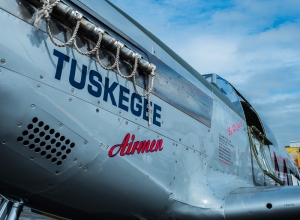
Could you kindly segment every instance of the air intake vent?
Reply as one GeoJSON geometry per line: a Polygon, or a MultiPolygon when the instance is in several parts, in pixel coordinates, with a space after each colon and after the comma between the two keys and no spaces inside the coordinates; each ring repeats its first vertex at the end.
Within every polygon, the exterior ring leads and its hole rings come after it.
{"type": "Polygon", "coordinates": [[[59,166],[62,165],[63,161],[67,159],[68,155],[72,152],[72,150],[75,146],[74,142],[67,138],[59,132],[52,128],[47,124],[40,120],[36,117],[32,118],[32,123],[28,124],[26,129],[22,131],[22,135],[17,138],[17,141],[23,144],[23,146],[27,147],[31,150],[34,151],[44,157],[50,162],[55,163],[59,166]]]}
{"type": "Polygon", "coordinates": [[[6,135],[7,145],[15,151],[54,173],[59,174],[76,163],[86,147],[87,143],[83,138],[52,116],[43,110],[33,105],[32,104],[23,117],[18,123],[16,127],[8,134],[6,135]]]}

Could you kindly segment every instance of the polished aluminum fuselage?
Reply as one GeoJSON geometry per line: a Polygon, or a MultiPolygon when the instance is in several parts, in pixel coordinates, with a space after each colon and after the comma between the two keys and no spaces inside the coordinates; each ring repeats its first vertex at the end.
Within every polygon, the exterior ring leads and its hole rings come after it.
{"type": "MultiPolygon", "coordinates": [[[[120,77],[113,71],[104,70],[92,58],[78,54],[72,47],[60,48],[53,45],[45,31],[44,23],[38,30],[29,23],[35,9],[25,1],[8,0],[0,2],[0,19],[1,23],[0,42],[0,117],[0,192],[13,199],[21,198],[27,206],[72,219],[98,218],[109,219],[165,219],[169,217],[183,219],[223,219],[225,215],[225,204],[234,204],[239,199],[229,194],[238,188],[268,185],[274,185],[274,181],[263,174],[252,156],[245,117],[235,110],[229,101],[200,75],[191,74],[192,68],[177,59],[105,1],[65,1],[75,7],[90,20],[102,25],[115,36],[130,45],[132,49],[142,54],[145,59],[157,66],[154,88],[151,98],[153,118],[151,126],[145,118],[146,110],[145,99],[133,97],[134,91],[132,82],[120,77]],[[130,154],[109,156],[109,151],[113,146],[122,144],[128,133],[130,138],[128,142],[162,140],[162,146],[151,152],[140,153],[136,151],[130,154]],[[97,71],[101,78],[97,84],[88,76],[97,71]],[[241,125],[232,134],[228,134],[228,129],[236,124],[241,125]],[[60,59],[63,64],[59,70],[60,59]],[[101,89],[100,95],[94,93],[101,89]]],[[[53,24],[53,32],[56,38],[62,41],[69,37],[70,31],[53,24]]],[[[272,151],[286,159],[289,167],[294,167],[285,151],[278,146],[272,146],[272,151]]],[[[143,77],[139,77],[138,85],[143,86],[143,77]]],[[[88,45],[84,42],[80,42],[83,49],[88,45]]],[[[229,215],[235,216],[230,208],[229,215]]]]}

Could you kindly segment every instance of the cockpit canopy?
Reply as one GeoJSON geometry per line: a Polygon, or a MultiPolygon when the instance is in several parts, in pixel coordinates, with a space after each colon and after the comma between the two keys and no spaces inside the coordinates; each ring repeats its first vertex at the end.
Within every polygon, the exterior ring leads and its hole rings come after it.
{"type": "Polygon", "coordinates": [[[204,78],[223,93],[232,104],[236,111],[240,113],[240,115],[244,116],[246,120],[247,124],[247,126],[252,126],[256,127],[259,131],[260,132],[266,136],[274,146],[278,146],[277,140],[274,135],[270,129],[264,122],[252,106],[229,82],[218,75],[214,73],[210,74],[203,75],[204,78]]]}

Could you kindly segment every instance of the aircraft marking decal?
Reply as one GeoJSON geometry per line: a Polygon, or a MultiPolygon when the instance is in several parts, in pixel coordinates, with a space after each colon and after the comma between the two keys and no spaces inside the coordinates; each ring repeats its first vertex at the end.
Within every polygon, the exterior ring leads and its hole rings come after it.
{"type": "Polygon", "coordinates": [[[242,126],[242,121],[238,122],[237,122],[230,127],[227,128],[227,132],[230,137],[234,132],[239,131],[239,130],[242,126]]]}
{"type": "MultiPolygon", "coordinates": [[[[85,88],[87,79],[87,74],[89,82],[87,86],[87,90],[89,94],[97,98],[101,97],[103,94],[103,101],[108,102],[109,99],[112,105],[121,109],[127,112],[131,112],[135,117],[141,117],[148,122],[148,117],[147,115],[148,111],[147,104],[148,102],[146,98],[142,98],[141,96],[134,92],[132,92],[127,88],[121,85],[116,82],[110,82],[110,79],[106,76],[104,80],[101,74],[95,70],[91,70],[88,74],[87,66],[82,64],[81,76],[79,82],[75,81],[75,74],[81,74],[76,72],[76,66],[78,65],[76,60],[72,59],[69,77],[69,83],[75,88],[81,90],[85,88]],[[115,96],[114,91],[116,91],[119,85],[119,94],[115,96]]],[[[58,57],[57,65],[56,68],[55,79],[61,80],[62,75],[63,71],[63,67],[65,63],[69,63],[70,57],[59,51],[54,49],[53,54],[54,56],[58,57]]],[[[152,109],[153,114],[152,117],[152,123],[157,126],[161,128],[161,121],[160,123],[162,107],[154,103],[150,102],[152,109]]]]}
{"type": "Polygon", "coordinates": [[[144,153],[151,153],[164,150],[163,149],[163,141],[162,139],[156,140],[152,140],[150,143],[150,140],[139,141],[135,141],[135,136],[133,133],[132,137],[129,133],[127,133],[123,140],[122,144],[117,144],[111,147],[108,153],[109,158],[110,157],[114,157],[119,154],[121,156],[137,154],[144,153]],[[128,144],[130,137],[131,136],[131,142],[129,143],[128,144]]]}
{"type": "Polygon", "coordinates": [[[232,155],[235,150],[235,148],[231,141],[221,134],[219,134],[219,160],[227,165],[231,166],[232,163],[233,165],[233,160],[232,155]]]}

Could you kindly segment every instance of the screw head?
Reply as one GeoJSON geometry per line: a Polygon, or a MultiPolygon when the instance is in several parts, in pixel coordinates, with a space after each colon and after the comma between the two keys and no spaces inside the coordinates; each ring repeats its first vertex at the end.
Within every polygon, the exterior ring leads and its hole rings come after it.
{"type": "Polygon", "coordinates": [[[96,102],[98,103],[99,106],[101,102],[100,101],[96,102]]]}
{"type": "Polygon", "coordinates": [[[40,79],[43,79],[44,78],[43,75],[40,75],[40,79]]]}
{"type": "Polygon", "coordinates": [[[31,108],[34,108],[36,106],[33,104],[31,104],[31,108]]]}
{"type": "Polygon", "coordinates": [[[21,127],[22,125],[23,124],[19,122],[18,125],[18,127],[21,127]]]}
{"type": "Polygon", "coordinates": [[[6,140],[4,139],[0,142],[2,142],[2,144],[6,144],[6,140]]]}
{"type": "Polygon", "coordinates": [[[74,158],[73,161],[76,162],[77,160],[77,158],[74,158]]]}
{"type": "Polygon", "coordinates": [[[69,102],[72,102],[73,99],[71,98],[69,98],[69,102]]]}
{"type": "Polygon", "coordinates": [[[81,168],[82,166],[81,162],[79,165],[78,163],[78,167],[81,168]]]}
{"type": "Polygon", "coordinates": [[[84,168],[83,166],[83,170],[86,171],[87,169],[86,165],[84,168]]]}
{"type": "Polygon", "coordinates": [[[71,91],[73,94],[75,92],[74,88],[72,88],[71,91]]]}
{"type": "Polygon", "coordinates": [[[3,65],[7,62],[6,61],[3,57],[0,62],[1,62],[2,66],[3,65]]]}
{"type": "Polygon", "coordinates": [[[39,84],[36,86],[39,88],[42,86],[39,84]]]}
{"type": "Polygon", "coordinates": [[[99,113],[99,109],[97,107],[96,112],[99,113]]]}
{"type": "Polygon", "coordinates": [[[85,140],[84,145],[87,145],[88,141],[86,141],[85,140]]]}

